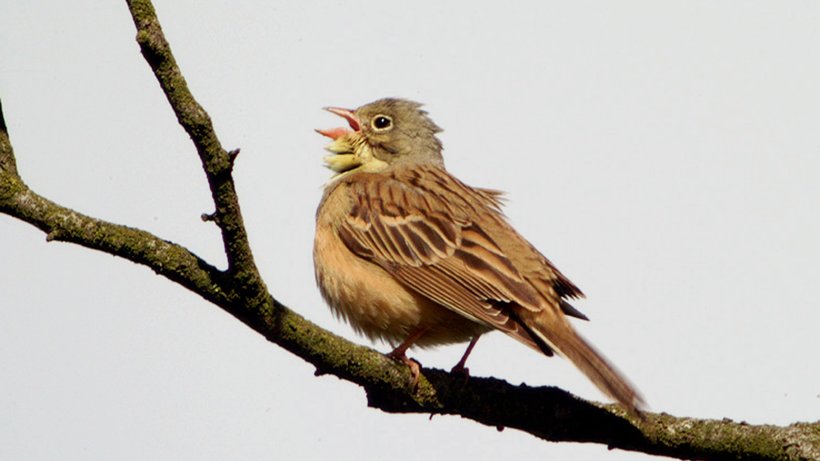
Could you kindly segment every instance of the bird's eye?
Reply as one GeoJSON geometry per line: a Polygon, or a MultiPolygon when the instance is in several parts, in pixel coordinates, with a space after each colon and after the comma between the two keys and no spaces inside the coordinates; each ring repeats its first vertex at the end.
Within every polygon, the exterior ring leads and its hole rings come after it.
{"type": "Polygon", "coordinates": [[[392,120],[389,116],[383,115],[378,115],[373,118],[371,123],[374,130],[377,131],[385,131],[391,128],[393,124],[392,120]]]}

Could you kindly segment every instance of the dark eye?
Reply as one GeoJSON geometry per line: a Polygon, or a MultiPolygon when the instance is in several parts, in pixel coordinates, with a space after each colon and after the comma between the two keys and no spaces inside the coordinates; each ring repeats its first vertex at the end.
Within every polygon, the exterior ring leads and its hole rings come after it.
{"type": "Polygon", "coordinates": [[[378,115],[372,119],[372,124],[373,128],[377,131],[383,131],[388,129],[392,127],[392,120],[389,116],[383,115],[378,115]]]}

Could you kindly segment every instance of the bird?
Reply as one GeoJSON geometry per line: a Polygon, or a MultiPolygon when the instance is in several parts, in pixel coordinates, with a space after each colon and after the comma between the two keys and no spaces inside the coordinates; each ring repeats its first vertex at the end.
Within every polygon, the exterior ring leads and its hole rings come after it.
{"type": "Polygon", "coordinates": [[[324,109],[346,120],[348,127],[315,130],[332,140],[326,147],[325,164],[334,174],[324,187],[322,198],[317,209],[313,254],[316,282],[322,295],[333,312],[370,340],[382,340],[396,346],[387,356],[408,365],[414,384],[420,372],[418,363],[405,354],[411,346],[425,347],[468,342],[467,351],[452,370],[466,372],[465,362],[480,335],[496,329],[548,357],[557,354],[569,360],[605,394],[635,414],[644,404],[642,397],[622,374],[576,332],[568,317],[588,319],[568,302],[585,295],[510,224],[502,211],[502,192],[468,186],[446,170],[442,154],[443,146],[436,134],[442,131],[416,101],[386,97],[353,109],[330,107],[324,109]]]}

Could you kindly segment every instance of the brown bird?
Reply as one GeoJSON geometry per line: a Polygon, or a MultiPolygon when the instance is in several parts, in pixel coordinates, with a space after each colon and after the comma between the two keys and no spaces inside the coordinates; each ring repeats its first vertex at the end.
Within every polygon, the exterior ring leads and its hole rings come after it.
{"type": "Polygon", "coordinates": [[[387,98],[354,109],[330,108],[325,109],[346,119],[350,127],[316,131],[332,139],[325,162],[336,173],[326,185],[317,213],[314,247],[315,276],[322,294],[334,312],[348,321],[358,333],[399,345],[388,355],[409,365],[414,381],[419,373],[419,365],[405,355],[411,345],[426,346],[470,341],[467,351],[453,370],[463,370],[466,359],[480,334],[496,329],[550,357],[555,352],[569,359],[604,393],[634,412],[643,404],[640,396],[621,374],[575,332],[566,316],[587,319],[564,299],[583,297],[583,293],[510,225],[501,212],[500,192],[467,186],[445,170],[438,127],[415,102],[387,98]]]}

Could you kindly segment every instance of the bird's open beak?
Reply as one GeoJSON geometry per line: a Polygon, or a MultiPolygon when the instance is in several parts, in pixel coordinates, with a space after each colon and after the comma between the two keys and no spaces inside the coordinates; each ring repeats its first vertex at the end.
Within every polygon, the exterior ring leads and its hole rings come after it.
{"type": "Polygon", "coordinates": [[[327,129],[316,129],[317,133],[335,140],[347,133],[354,131],[360,131],[360,125],[352,110],[335,107],[326,107],[323,109],[344,118],[348,122],[350,129],[342,127],[327,129]]]}
{"type": "Polygon", "coordinates": [[[327,129],[315,129],[318,133],[334,140],[325,148],[332,154],[324,158],[326,166],[337,173],[336,177],[343,173],[350,171],[361,166],[363,161],[357,154],[357,145],[362,142],[362,138],[359,136],[361,127],[357,118],[352,110],[335,107],[326,107],[324,109],[343,118],[347,121],[350,128],[342,127],[327,129]]]}

